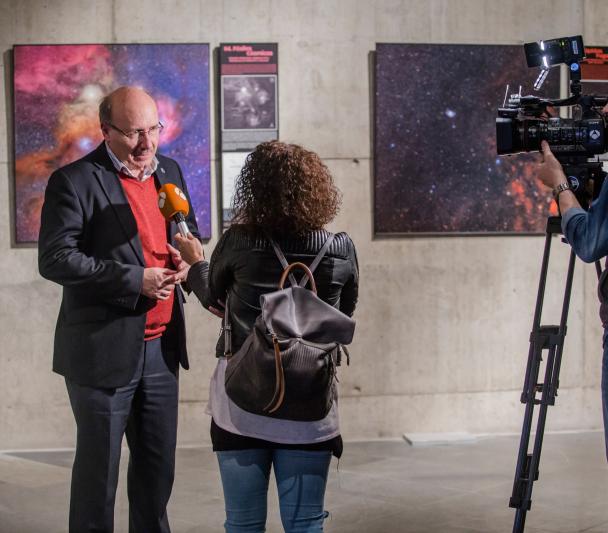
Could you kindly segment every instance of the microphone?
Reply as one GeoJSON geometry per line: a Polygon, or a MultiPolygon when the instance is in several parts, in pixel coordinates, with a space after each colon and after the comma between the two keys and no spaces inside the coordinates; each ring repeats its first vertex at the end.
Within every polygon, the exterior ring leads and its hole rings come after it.
{"type": "Polygon", "coordinates": [[[158,205],[161,212],[166,220],[173,221],[177,224],[179,232],[183,237],[187,237],[190,232],[186,222],[185,217],[189,212],[190,208],[185,194],[182,190],[172,183],[166,183],[159,189],[158,198],[158,205]]]}

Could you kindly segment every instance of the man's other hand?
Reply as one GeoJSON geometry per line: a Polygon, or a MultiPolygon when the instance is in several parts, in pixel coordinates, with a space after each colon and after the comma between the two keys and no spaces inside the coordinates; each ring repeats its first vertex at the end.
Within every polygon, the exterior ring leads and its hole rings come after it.
{"type": "Polygon", "coordinates": [[[171,257],[171,261],[177,272],[178,279],[178,283],[184,282],[186,280],[190,266],[182,259],[181,254],[176,248],[171,245],[172,244],[167,243],[166,247],[171,257]]]}
{"type": "Polygon", "coordinates": [[[157,267],[144,268],[142,294],[147,297],[156,300],[165,300],[169,298],[178,280],[179,274],[174,270],[157,267]]]}

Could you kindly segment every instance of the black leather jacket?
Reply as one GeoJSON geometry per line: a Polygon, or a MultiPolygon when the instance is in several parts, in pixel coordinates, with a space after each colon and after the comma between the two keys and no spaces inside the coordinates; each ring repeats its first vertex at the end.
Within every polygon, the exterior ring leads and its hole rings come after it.
{"type": "MultiPolygon", "coordinates": [[[[217,301],[224,302],[228,293],[232,332],[232,344],[233,352],[237,351],[249,333],[260,311],[259,299],[262,294],[276,290],[283,269],[269,241],[259,229],[234,224],[223,234],[213,252],[210,262],[202,261],[192,266],[188,275],[188,283],[204,307],[220,307],[217,301]]],[[[347,233],[337,233],[326,254],[314,272],[319,297],[349,315],[353,314],[358,296],[358,264],[354,245],[347,233]]],[[[301,237],[288,237],[275,239],[289,263],[302,262],[309,266],[329,235],[326,230],[318,230],[301,237]]],[[[221,333],[216,348],[216,356],[224,355],[224,339],[221,333]]],[[[304,273],[295,269],[294,274],[298,282],[304,273]]]]}

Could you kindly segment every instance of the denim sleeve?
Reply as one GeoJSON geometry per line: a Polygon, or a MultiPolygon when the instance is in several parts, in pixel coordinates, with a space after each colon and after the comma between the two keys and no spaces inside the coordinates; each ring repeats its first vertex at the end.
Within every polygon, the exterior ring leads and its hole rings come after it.
{"type": "Polygon", "coordinates": [[[562,216],[562,232],[578,257],[585,262],[590,263],[600,259],[608,254],[608,186],[603,185],[599,196],[591,205],[587,212],[580,208],[571,208],[562,216]]]}

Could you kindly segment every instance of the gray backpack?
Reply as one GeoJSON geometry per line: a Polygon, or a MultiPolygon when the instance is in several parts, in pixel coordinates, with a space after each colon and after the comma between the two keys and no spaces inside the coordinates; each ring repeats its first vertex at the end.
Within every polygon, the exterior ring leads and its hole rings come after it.
{"type": "Polygon", "coordinates": [[[340,362],[341,346],[351,343],[354,332],[355,321],[317,296],[313,272],[329,248],[333,239],[331,234],[309,268],[302,263],[289,264],[275,241],[269,238],[284,269],[278,283],[278,290],[260,296],[261,312],[248,336],[239,350],[232,355],[230,316],[227,297],[226,302],[224,331],[225,337],[225,354],[228,359],[225,377],[225,387],[228,396],[236,405],[249,412],[274,418],[304,421],[320,420],[328,414],[336,394],[336,367],[340,362]],[[300,268],[306,273],[298,285],[295,279],[292,270],[300,268]],[[288,288],[283,288],[288,277],[292,285],[288,288]],[[309,280],[311,285],[310,290],[305,287],[309,280]]]}

